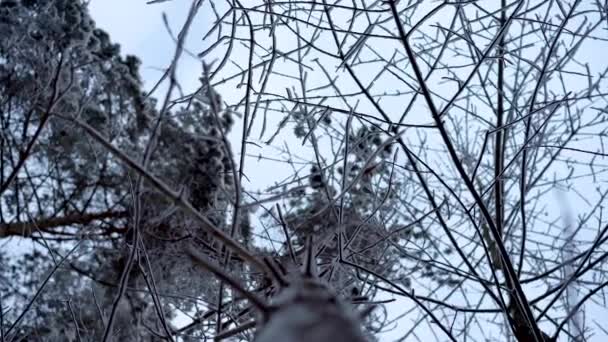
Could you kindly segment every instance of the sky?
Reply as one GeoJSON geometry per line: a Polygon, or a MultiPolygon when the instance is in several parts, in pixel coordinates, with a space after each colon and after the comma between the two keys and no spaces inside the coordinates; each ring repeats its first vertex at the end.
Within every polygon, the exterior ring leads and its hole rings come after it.
{"type": "MultiPolygon", "coordinates": [[[[155,4],[146,4],[146,0],[123,1],[119,0],[92,0],[89,6],[90,12],[97,25],[109,33],[112,40],[120,43],[122,54],[130,54],[140,57],[143,63],[141,70],[145,88],[150,88],[162,75],[162,69],[166,68],[173,56],[175,45],[173,39],[184,22],[189,6],[189,1],[178,0],[155,4]],[[172,30],[172,35],[167,30],[161,13],[166,13],[167,21],[172,30]]],[[[180,63],[179,69],[180,73],[178,77],[184,86],[196,85],[198,78],[199,62],[184,55],[180,63]],[[190,72],[195,68],[197,72],[190,72]]],[[[200,40],[200,30],[196,30],[196,24],[189,38],[189,43],[196,40],[200,40]]],[[[203,20],[207,19],[206,13],[200,13],[197,20],[203,20]]]]}
{"type": "MultiPolygon", "coordinates": [[[[176,0],[150,5],[146,4],[146,0],[91,0],[90,7],[91,14],[98,26],[107,31],[113,40],[121,44],[123,53],[139,56],[143,63],[141,70],[145,88],[151,88],[162,74],[162,69],[168,65],[174,53],[174,41],[172,36],[165,27],[162,14],[165,13],[173,34],[177,33],[186,16],[190,1],[182,0],[176,0]]],[[[197,88],[201,69],[199,60],[188,55],[184,54],[178,68],[178,78],[186,93],[197,88]]],[[[205,47],[201,39],[204,31],[208,28],[211,17],[209,13],[202,11],[198,16],[188,37],[188,46],[193,54],[201,52],[205,47]]],[[[250,167],[248,177],[252,179],[252,183],[270,185],[275,180],[291,174],[292,170],[286,170],[250,167]]],[[[594,45],[585,45],[582,49],[587,49],[584,55],[592,66],[605,64],[605,56],[602,52],[595,50],[594,45]]],[[[162,87],[155,97],[162,98],[162,87]]],[[[238,124],[234,131],[239,132],[238,124]]],[[[392,339],[386,337],[387,341],[392,339]]]]}

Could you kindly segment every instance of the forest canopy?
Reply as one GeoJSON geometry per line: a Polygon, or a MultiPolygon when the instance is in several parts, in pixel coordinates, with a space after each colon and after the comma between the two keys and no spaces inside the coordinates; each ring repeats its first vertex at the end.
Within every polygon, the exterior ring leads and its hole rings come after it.
{"type": "Polygon", "coordinates": [[[608,224],[603,211],[608,193],[604,145],[608,125],[606,89],[608,8],[599,1],[427,1],[149,1],[146,6],[155,6],[173,45],[157,47],[173,54],[156,80],[143,82],[142,69],[147,57],[127,55],[109,34],[97,26],[87,0],[0,0],[0,341],[205,341],[209,339],[264,342],[339,341],[603,341],[608,335],[601,318],[605,313],[608,224]],[[187,87],[181,67],[185,60],[196,63],[194,88],[187,87]],[[184,18],[170,18],[161,12],[172,5],[187,8],[184,18]]]}

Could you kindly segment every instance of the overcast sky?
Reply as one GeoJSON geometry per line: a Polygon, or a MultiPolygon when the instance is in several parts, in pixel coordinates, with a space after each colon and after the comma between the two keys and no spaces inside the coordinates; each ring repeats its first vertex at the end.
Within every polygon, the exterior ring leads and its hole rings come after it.
{"type": "MultiPolygon", "coordinates": [[[[150,89],[162,74],[162,69],[167,67],[174,53],[175,44],[163,21],[162,13],[165,13],[173,35],[177,34],[185,19],[189,8],[190,1],[178,0],[155,4],[146,4],[147,0],[91,0],[89,7],[92,16],[98,27],[102,28],[110,34],[111,39],[121,45],[122,54],[132,54],[139,57],[143,63],[141,70],[145,88],[150,89]]],[[[200,69],[199,62],[184,54],[180,62],[178,79],[185,88],[197,86],[200,69]]],[[[188,46],[203,48],[201,31],[205,26],[196,24],[208,19],[207,14],[202,10],[198,15],[195,23],[188,38],[188,46]]],[[[201,51],[192,51],[196,53],[201,51]]]]}

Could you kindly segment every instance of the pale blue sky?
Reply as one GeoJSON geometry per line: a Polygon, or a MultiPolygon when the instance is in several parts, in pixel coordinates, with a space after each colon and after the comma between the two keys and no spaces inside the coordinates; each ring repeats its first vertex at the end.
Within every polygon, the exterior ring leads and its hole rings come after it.
{"type": "MultiPolygon", "coordinates": [[[[166,68],[174,54],[174,43],[164,24],[162,13],[166,13],[167,18],[174,35],[178,34],[180,28],[183,24],[189,8],[189,1],[180,0],[148,5],[146,0],[92,0],[89,6],[91,14],[97,25],[108,32],[112,40],[120,44],[122,54],[132,54],[139,57],[143,63],[141,70],[145,88],[149,89],[158,79],[162,74],[161,68],[166,68]]],[[[184,87],[190,87],[198,85],[198,80],[200,67],[199,62],[185,54],[181,58],[178,78],[184,87]]],[[[207,18],[205,11],[200,11],[189,35],[188,46],[202,48],[201,31],[204,25],[198,25],[207,18]]],[[[157,97],[162,98],[161,93],[157,93],[157,97]]],[[[196,53],[201,51],[192,51],[196,53]]]]}

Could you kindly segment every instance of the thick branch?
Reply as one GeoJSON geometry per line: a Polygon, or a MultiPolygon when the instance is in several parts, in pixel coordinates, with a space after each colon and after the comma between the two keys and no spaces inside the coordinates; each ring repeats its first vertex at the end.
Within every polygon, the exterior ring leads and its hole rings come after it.
{"type": "Polygon", "coordinates": [[[128,213],[127,211],[104,211],[106,212],[79,214],[77,213],[59,217],[46,218],[29,221],[21,221],[5,224],[0,224],[0,238],[11,236],[16,236],[29,237],[36,229],[47,232],[52,228],[76,225],[83,225],[88,224],[94,221],[108,219],[115,219],[127,217],[128,213]]]}

